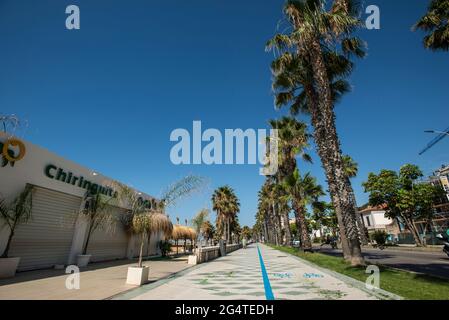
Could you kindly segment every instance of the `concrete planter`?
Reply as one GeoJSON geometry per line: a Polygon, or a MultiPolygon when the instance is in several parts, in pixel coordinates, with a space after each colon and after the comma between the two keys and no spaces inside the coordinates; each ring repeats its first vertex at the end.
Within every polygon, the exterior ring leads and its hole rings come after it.
{"type": "Polygon", "coordinates": [[[20,258],[0,258],[0,279],[6,278],[10,278],[14,277],[17,269],[20,262],[20,258]]]}
{"type": "Polygon", "coordinates": [[[127,280],[127,284],[140,286],[144,284],[148,281],[149,271],[149,267],[145,266],[141,268],[139,267],[129,267],[128,269],[127,280]]]}
{"type": "Polygon", "coordinates": [[[198,257],[195,255],[189,255],[188,260],[188,264],[190,265],[194,265],[198,264],[198,257]]]}
{"type": "Polygon", "coordinates": [[[89,264],[91,256],[92,255],[78,255],[77,258],[77,266],[81,268],[84,267],[85,267],[89,264]]]}

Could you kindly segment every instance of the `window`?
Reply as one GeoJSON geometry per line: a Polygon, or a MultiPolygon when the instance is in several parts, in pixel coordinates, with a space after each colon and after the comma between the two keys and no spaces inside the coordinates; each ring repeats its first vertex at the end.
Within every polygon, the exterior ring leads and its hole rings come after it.
{"type": "Polygon", "coordinates": [[[370,227],[371,225],[370,218],[371,217],[367,216],[366,217],[367,226],[370,227]]]}

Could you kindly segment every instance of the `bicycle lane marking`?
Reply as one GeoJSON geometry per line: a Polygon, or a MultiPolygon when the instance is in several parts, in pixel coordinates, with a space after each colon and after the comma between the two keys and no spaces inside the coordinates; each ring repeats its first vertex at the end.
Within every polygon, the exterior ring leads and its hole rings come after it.
{"type": "Polygon", "coordinates": [[[275,300],[272,290],[270,282],[268,276],[265,266],[259,246],[257,246],[257,247],[261,269],[263,281],[265,292],[266,300],[275,300]]]}

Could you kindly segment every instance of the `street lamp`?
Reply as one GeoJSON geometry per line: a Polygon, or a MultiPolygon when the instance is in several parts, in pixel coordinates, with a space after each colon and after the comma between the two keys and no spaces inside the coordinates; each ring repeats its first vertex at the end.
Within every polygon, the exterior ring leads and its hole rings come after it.
{"type": "Polygon", "coordinates": [[[449,132],[445,131],[429,130],[425,130],[427,131],[423,131],[426,133],[438,134],[442,134],[447,135],[449,136],[449,132]]]}
{"type": "Polygon", "coordinates": [[[433,139],[419,154],[420,155],[424,154],[427,151],[446,137],[449,136],[449,128],[444,131],[432,130],[426,130],[425,133],[438,134],[438,136],[433,139]]]}

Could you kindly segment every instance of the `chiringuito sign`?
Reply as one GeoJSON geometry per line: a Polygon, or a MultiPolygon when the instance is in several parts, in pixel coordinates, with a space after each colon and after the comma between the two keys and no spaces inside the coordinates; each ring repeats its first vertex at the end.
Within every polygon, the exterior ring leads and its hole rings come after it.
{"type": "Polygon", "coordinates": [[[9,163],[12,168],[13,166],[14,168],[15,162],[22,160],[25,156],[26,152],[26,148],[24,143],[17,139],[8,139],[3,142],[0,142],[0,152],[1,158],[0,167],[6,167],[9,163]],[[16,154],[15,148],[18,148],[18,154],[16,154]]]}

